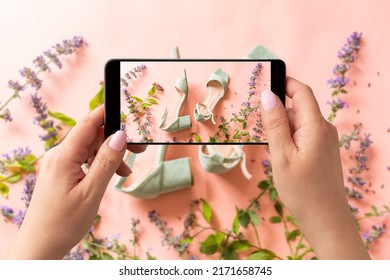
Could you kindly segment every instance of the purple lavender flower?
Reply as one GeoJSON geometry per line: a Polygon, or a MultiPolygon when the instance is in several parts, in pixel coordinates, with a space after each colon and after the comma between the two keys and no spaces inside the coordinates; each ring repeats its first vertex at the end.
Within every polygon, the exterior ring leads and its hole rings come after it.
{"type": "Polygon", "coordinates": [[[347,187],[345,187],[345,191],[348,197],[356,199],[363,199],[363,195],[358,191],[354,189],[351,189],[347,187]]]}
{"type": "Polygon", "coordinates": [[[334,75],[338,76],[339,75],[343,76],[348,70],[348,66],[344,64],[338,64],[334,67],[333,71],[334,75]]]}
{"type": "Polygon", "coordinates": [[[42,55],[40,55],[36,57],[37,58],[33,60],[33,62],[35,65],[39,70],[39,71],[43,72],[47,71],[50,72],[50,69],[45,59],[42,55]]]}
{"type": "Polygon", "coordinates": [[[333,88],[339,89],[340,88],[344,87],[349,81],[349,80],[342,76],[338,76],[338,77],[332,79],[332,78],[327,81],[327,84],[333,88]]]}
{"type": "Polygon", "coordinates": [[[45,149],[47,150],[55,146],[58,138],[58,134],[53,121],[48,119],[48,114],[46,113],[47,109],[47,104],[42,102],[42,97],[39,97],[37,93],[31,95],[31,104],[35,109],[38,114],[34,119],[35,123],[40,126],[40,127],[46,131],[46,134],[42,135],[40,135],[41,140],[46,142],[45,143],[45,149]]]}
{"type": "Polygon", "coordinates": [[[22,195],[22,197],[21,199],[25,201],[26,210],[29,207],[33,192],[35,187],[36,181],[36,175],[32,173],[26,177],[22,195]]]}
{"type": "MultiPolygon", "coordinates": [[[[333,96],[337,96],[340,94],[344,94],[348,93],[345,87],[350,81],[345,76],[351,65],[357,58],[356,54],[360,49],[360,44],[362,33],[353,32],[347,39],[347,41],[342,48],[338,53],[338,58],[342,61],[333,68],[334,77],[327,80],[327,84],[334,89],[332,95],[333,96]]],[[[340,99],[336,101],[326,102],[332,106],[332,112],[328,117],[328,121],[332,122],[336,116],[338,111],[342,109],[347,107],[345,102],[340,102],[340,99]]]]}
{"type": "Polygon", "coordinates": [[[70,40],[63,40],[62,44],[57,44],[50,49],[44,52],[43,55],[38,55],[33,61],[33,63],[38,70],[37,73],[30,68],[26,67],[19,71],[21,75],[25,80],[25,82],[21,83],[18,81],[8,80],[8,86],[15,91],[14,92],[4,105],[0,107],[0,118],[6,121],[12,121],[12,118],[8,108],[4,108],[13,98],[19,97],[19,93],[25,90],[29,86],[33,87],[35,90],[39,90],[42,86],[42,80],[38,78],[38,73],[47,71],[50,72],[49,64],[52,62],[60,68],[63,66],[58,56],[71,54],[86,44],[85,40],[80,36],[75,36],[70,40]]]}
{"type": "Polygon", "coordinates": [[[270,160],[263,160],[262,163],[263,168],[264,172],[265,175],[270,176],[272,175],[272,168],[270,160]]]}
{"type": "Polygon", "coordinates": [[[383,225],[378,227],[378,226],[373,225],[371,228],[371,230],[366,231],[362,236],[363,241],[367,248],[370,248],[372,243],[380,237],[386,233],[386,226],[384,223],[383,225]]]}
{"type": "Polygon", "coordinates": [[[0,212],[4,217],[8,219],[12,219],[14,212],[14,210],[10,207],[5,205],[1,205],[3,206],[0,206],[0,212]]]}
{"type": "Polygon", "coordinates": [[[340,58],[343,62],[347,64],[355,61],[357,57],[356,57],[355,53],[360,50],[360,43],[362,35],[362,33],[353,32],[347,40],[346,44],[342,47],[341,51],[338,52],[338,58],[340,58]]]}
{"type": "Polygon", "coordinates": [[[86,250],[82,249],[80,246],[76,246],[78,247],[74,250],[73,250],[66,254],[66,256],[62,259],[67,260],[84,260],[84,255],[86,254],[86,250]]]}
{"type": "Polygon", "coordinates": [[[43,53],[49,60],[50,61],[54,63],[58,68],[62,68],[62,64],[58,57],[58,54],[54,53],[50,50],[48,50],[43,53]]]}
{"type": "Polygon", "coordinates": [[[15,149],[12,151],[13,153],[14,160],[18,161],[22,161],[23,160],[30,154],[31,154],[31,150],[27,147],[23,148],[19,147],[20,148],[15,149]]]}
{"type": "Polygon", "coordinates": [[[12,89],[16,92],[23,91],[25,88],[26,87],[22,85],[17,81],[9,80],[8,83],[8,87],[12,89]]]}
{"type": "MultiPolygon", "coordinates": [[[[143,64],[133,68],[123,75],[125,76],[121,78],[121,83],[123,87],[128,87],[129,85],[130,84],[126,81],[136,79],[138,78],[137,73],[141,73],[145,71],[147,68],[147,66],[143,64]]],[[[161,88],[163,92],[163,88],[159,85],[161,88]]],[[[156,85],[157,87],[157,84],[156,85]]]]}
{"type": "Polygon", "coordinates": [[[256,87],[256,80],[258,77],[260,73],[262,68],[262,64],[261,63],[257,63],[255,67],[252,71],[252,76],[251,74],[250,80],[248,83],[249,88],[247,92],[248,96],[249,96],[248,101],[249,101],[252,96],[255,95],[256,92],[254,90],[256,87]]]}
{"type": "Polygon", "coordinates": [[[14,214],[12,219],[12,223],[18,225],[20,227],[25,217],[27,209],[26,211],[26,209],[24,210],[18,209],[14,214]]]}
{"type": "Polygon", "coordinates": [[[20,75],[26,79],[26,84],[29,84],[37,90],[38,90],[41,88],[42,84],[42,80],[39,79],[34,71],[29,68],[26,67],[21,70],[20,71],[20,75]]]}
{"type": "Polygon", "coordinates": [[[3,114],[0,114],[0,118],[4,119],[7,122],[11,122],[13,120],[9,110],[8,108],[6,109],[5,109],[3,114]]]}

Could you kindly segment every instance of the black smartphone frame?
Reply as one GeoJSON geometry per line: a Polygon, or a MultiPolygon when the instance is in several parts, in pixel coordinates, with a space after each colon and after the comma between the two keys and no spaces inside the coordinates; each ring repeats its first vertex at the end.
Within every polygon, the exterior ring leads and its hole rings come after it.
{"type": "MultiPolygon", "coordinates": [[[[105,108],[104,121],[104,134],[106,139],[120,129],[121,100],[120,81],[120,66],[121,62],[137,62],[141,63],[154,62],[223,62],[271,62],[271,91],[277,95],[285,106],[285,96],[286,66],[283,60],[277,59],[179,59],[130,59],[112,59],[107,62],[105,66],[104,77],[104,104],[105,108]]],[[[164,144],[172,145],[205,144],[212,144],[207,142],[198,143],[196,142],[168,142],[164,143],[158,142],[131,142],[131,144],[155,144],[159,145],[164,144]]],[[[240,142],[234,143],[231,142],[227,143],[211,143],[216,145],[225,144],[229,145],[233,144],[258,145],[267,144],[266,142],[262,143],[249,142],[245,143],[240,142]]]]}

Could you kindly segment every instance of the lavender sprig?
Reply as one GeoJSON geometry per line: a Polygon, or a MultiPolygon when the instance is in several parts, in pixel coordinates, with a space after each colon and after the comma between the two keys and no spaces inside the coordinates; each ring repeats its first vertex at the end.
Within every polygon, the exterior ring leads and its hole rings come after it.
{"type": "Polygon", "coordinates": [[[0,107],[0,119],[4,119],[6,121],[12,121],[12,118],[9,109],[5,107],[15,98],[20,97],[20,93],[26,90],[29,86],[33,88],[37,92],[42,86],[42,80],[38,77],[40,73],[45,72],[51,72],[50,64],[54,63],[57,67],[62,68],[62,64],[59,58],[64,55],[69,55],[77,51],[87,44],[82,36],[75,36],[70,40],[63,40],[62,43],[58,43],[52,46],[52,48],[44,52],[43,55],[38,55],[33,61],[36,71],[28,67],[25,67],[21,70],[19,72],[21,76],[24,80],[24,82],[17,81],[11,80],[8,81],[8,87],[14,91],[10,98],[0,107]]]}
{"type": "Polygon", "coordinates": [[[248,83],[247,100],[241,104],[241,110],[237,113],[233,113],[231,118],[228,120],[222,116],[220,117],[221,123],[218,127],[219,129],[214,135],[209,137],[209,142],[221,142],[220,135],[221,133],[225,138],[222,142],[243,142],[242,139],[244,138],[246,142],[260,142],[263,131],[263,127],[261,121],[257,122],[254,128],[252,129],[255,134],[251,135],[246,129],[247,125],[247,121],[249,117],[252,113],[257,112],[260,104],[252,104],[252,98],[255,94],[256,85],[256,81],[261,73],[262,67],[262,63],[257,63],[254,69],[252,70],[250,78],[248,83]],[[241,124],[242,129],[236,128],[234,129],[234,133],[232,136],[229,132],[232,123],[237,123],[241,124]]]}
{"type": "Polygon", "coordinates": [[[41,140],[45,142],[44,147],[47,151],[48,150],[56,145],[58,140],[58,135],[57,130],[54,125],[54,121],[48,118],[47,108],[47,104],[42,102],[42,98],[36,93],[31,95],[31,104],[36,111],[38,115],[34,118],[34,122],[44,130],[46,131],[46,134],[39,136],[41,140]]]}
{"type": "Polygon", "coordinates": [[[347,39],[347,41],[342,48],[338,53],[338,58],[340,59],[340,63],[335,66],[333,70],[334,78],[330,78],[327,83],[333,90],[331,96],[335,98],[330,102],[326,103],[331,106],[331,112],[328,117],[328,121],[332,122],[336,116],[338,111],[344,108],[348,108],[348,104],[344,101],[339,98],[340,94],[347,94],[348,92],[345,88],[349,81],[348,77],[346,79],[346,74],[350,68],[352,63],[357,60],[357,53],[360,49],[360,45],[362,36],[362,33],[353,32],[347,39]]]}

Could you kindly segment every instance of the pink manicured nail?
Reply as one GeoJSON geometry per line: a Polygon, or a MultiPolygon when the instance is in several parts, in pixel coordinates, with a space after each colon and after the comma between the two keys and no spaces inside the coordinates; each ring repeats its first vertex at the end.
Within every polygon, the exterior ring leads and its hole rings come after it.
{"type": "Polygon", "coordinates": [[[108,146],[113,149],[117,151],[121,151],[124,147],[126,143],[126,133],[123,131],[118,130],[114,135],[113,135],[109,142],[108,146]]]}
{"type": "Polygon", "coordinates": [[[276,107],[277,105],[277,100],[273,92],[269,90],[266,90],[262,92],[261,97],[261,101],[263,109],[266,111],[270,110],[276,107]]]}

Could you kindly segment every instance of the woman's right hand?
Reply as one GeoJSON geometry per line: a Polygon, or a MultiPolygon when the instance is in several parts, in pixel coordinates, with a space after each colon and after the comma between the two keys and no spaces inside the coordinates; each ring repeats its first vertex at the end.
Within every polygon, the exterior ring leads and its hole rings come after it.
{"type": "Polygon", "coordinates": [[[290,212],[297,220],[302,230],[313,249],[319,259],[370,259],[358,232],[345,195],[342,169],[338,143],[337,129],[323,118],[311,88],[288,76],[286,82],[286,95],[292,99],[292,108],[286,111],[279,98],[270,91],[263,91],[261,98],[262,106],[261,115],[269,143],[274,182],[281,199],[290,212]]]}

